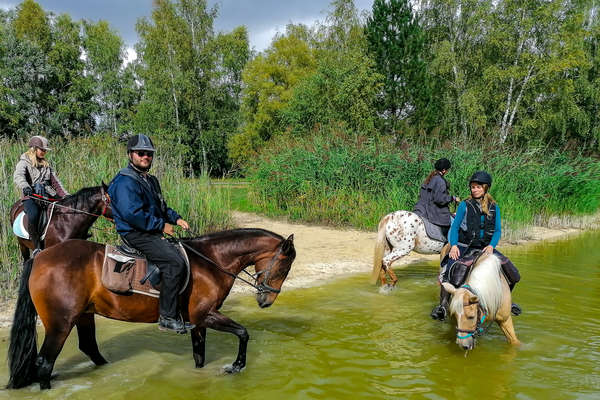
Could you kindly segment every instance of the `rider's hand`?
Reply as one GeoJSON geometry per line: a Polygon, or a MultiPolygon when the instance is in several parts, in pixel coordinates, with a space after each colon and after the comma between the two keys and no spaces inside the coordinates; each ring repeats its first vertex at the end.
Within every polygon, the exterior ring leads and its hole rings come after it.
{"type": "Polygon", "coordinates": [[[23,189],[23,195],[26,196],[31,196],[33,192],[31,187],[27,187],[23,189]]]}
{"type": "Polygon", "coordinates": [[[452,246],[449,253],[449,257],[454,260],[458,259],[460,253],[457,245],[453,245],[455,246],[452,246]]]}
{"type": "Polygon", "coordinates": [[[173,225],[169,224],[170,223],[165,223],[163,230],[163,234],[164,233],[168,235],[173,236],[174,234],[174,229],[173,225]]]}
{"type": "Polygon", "coordinates": [[[179,218],[176,223],[177,223],[177,225],[181,227],[181,228],[185,230],[189,230],[190,229],[189,225],[186,221],[181,218],[179,218]]]}
{"type": "Polygon", "coordinates": [[[494,249],[491,245],[486,246],[483,250],[483,253],[486,254],[492,254],[494,249]]]}

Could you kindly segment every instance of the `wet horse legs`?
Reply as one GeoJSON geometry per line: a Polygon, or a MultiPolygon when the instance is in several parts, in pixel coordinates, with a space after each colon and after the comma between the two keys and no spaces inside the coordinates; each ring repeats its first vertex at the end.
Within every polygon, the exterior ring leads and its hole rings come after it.
{"type": "Polygon", "coordinates": [[[191,331],[192,346],[193,350],[193,355],[195,362],[195,368],[201,368],[204,366],[205,358],[206,329],[207,328],[202,327],[197,327],[191,331]]]}
{"type": "Polygon", "coordinates": [[[50,389],[51,387],[50,381],[52,372],[56,359],[61,351],[65,341],[69,334],[73,326],[69,324],[58,329],[50,329],[46,331],[45,337],[37,359],[35,364],[37,372],[37,377],[40,384],[40,389],[50,389]]]}
{"type": "Polygon", "coordinates": [[[225,372],[232,373],[241,371],[246,366],[246,353],[249,336],[246,328],[225,316],[215,311],[211,311],[208,315],[205,321],[206,327],[219,331],[228,332],[236,335],[239,339],[239,345],[237,358],[232,365],[225,367],[225,372]]]}
{"type": "Polygon", "coordinates": [[[95,335],[95,327],[94,314],[90,313],[85,313],[81,315],[76,323],[79,341],[79,348],[84,354],[88,355],[94,364],[99,365],[103,365],[107,363],[106,359],[100,354],[95,335]]]}

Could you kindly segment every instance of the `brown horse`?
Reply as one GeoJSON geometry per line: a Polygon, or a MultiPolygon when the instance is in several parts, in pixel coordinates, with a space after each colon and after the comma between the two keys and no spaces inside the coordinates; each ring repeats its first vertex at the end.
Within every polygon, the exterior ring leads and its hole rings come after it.
{"type": "MultiPolygon", "coordinates": [[[[110,199],[107,193],[107,187],[103,182],[100,186],[85,188],[56,202],[49,223],[44,242],[46,248],[69,239],[87,239],[89,235],[89,230],[95,221],[101,216],[112,219],[112,212],[110,206],[110,199]]],[[[18,237],[21,254],[25,262],[30,256],[30,249],[33,249],[33,241],[18,237]]],[[[19,200],[12,205],[10,213],[11,226],[15,219],[23,210],[23,203],[19,200]]],[[[50,206],[45,212],[50,214],[50,206]]],[[[27,227],[27,215],[24,219],[27,227]]]]}
{"type": "Polygon", "coordinates": [[[453,295],[449,308],[450,314],[455,316],[456,321],[457,343],[463,350],[472,350],[475,345],[475,337],[483,332],[483,323],[496,321],[510,344],[517,345],[521,344],[515,333],[511,313],[511,292],[506,279],[502,272],[500,260],[494,255],[483,255],[478,259],[469,275],[465,284],[458,288],[447,282],[443,283],[444,288],[453,295]]]}
{"type": "MultiPolygon", "coordinates": [[[[152,323],[158,321],[158,299],[140,294],[120,295],[109,291],[101,284],[101,272],[104,255],[104,245],[82,240],[69,240],[41,251],[33,260],[25,261],[10,339],[9,354],[10,378],[7,388],[20,388],[38,380],[42,389],[50,388],[50,377],[56,359],[73,326],[78,327],[79,347],[98,366],[107,362],[99,352],[95,336],[94,314],[123,321],[152,323]],[[36,341],[36,318],[38,314],[45,328],[45,338],[38,355],[36,341]]],[[[246,328],[218,312],[233,285],[237,274],[250,265],[255,265],[254,285],[258,304],[263,309],[274,302],[296,256],[292,235],[286,239],[272,232],[259,229],[236,229],[190,239],[181,240],[187,252],[191,268],[190,282],[180,298],[183,317],[197,326],[191,331],[193,356],[197,368],[203,367],[205,360],[205,346],[206,328],[232,333],[240,339],[237,358],[225,371],[231,373],[241,371],[246,366],[246,350],[249,337],[246,328]]]]}

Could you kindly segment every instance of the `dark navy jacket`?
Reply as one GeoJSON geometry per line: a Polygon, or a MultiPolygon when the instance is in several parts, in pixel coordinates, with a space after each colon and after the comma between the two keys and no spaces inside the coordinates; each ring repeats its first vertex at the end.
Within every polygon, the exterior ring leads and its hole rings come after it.
{"type": "Polygon", "coordinates": [[[175,224],[180,217],[176,211],[166,206],[157,178],[149,174],[144,178],[130,166],[119,171],[110,183],[108,191],[111,201],[112,211],[118,234],[123,235],[133,231],[138,231],[150,233],[162,233],[165,223],[175,224]]]}

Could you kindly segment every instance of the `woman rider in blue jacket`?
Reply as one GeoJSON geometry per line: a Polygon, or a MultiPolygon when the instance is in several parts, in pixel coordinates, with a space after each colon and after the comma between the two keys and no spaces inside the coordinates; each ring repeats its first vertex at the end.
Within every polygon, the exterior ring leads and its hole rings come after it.
{"type": "MultiPolygon", "coordinates": [[[[520,279],[519,272],[509,259],[495,249],[501,237],[501,220],[499,206],[488,192],[492,184],[492,178],[486,171],[478,171],[472,175],[469,185],[471,196],[459,204],[455,218],[451,225],[449,235],[450,251],[448,256],[444,258],[440,275],[440,282],[450,281],[453,285],[458,286],[463,284],[469,269],[460,264],[461,258],[468,257],[476,250],[486,254],[495,254],[500,258],[502,267],[509,284],[511,291],[520,279]],[[451,268],[456,269],[449,278],[449,273],[451,268]]],[[[442,285],[440,295],[440,304],[433,309],[431,317],[435,319],[444,320],[447,314],[447,310],[450,294],[445,291],[442,285]]],[[[516,316],[522,312],[518,304],[513,304],[511,310],[516,316]]]]}

